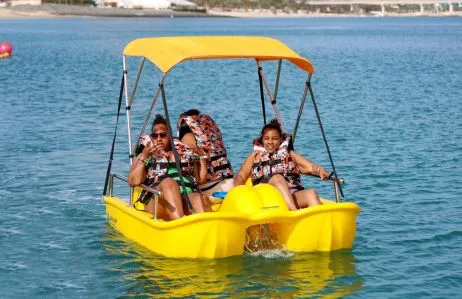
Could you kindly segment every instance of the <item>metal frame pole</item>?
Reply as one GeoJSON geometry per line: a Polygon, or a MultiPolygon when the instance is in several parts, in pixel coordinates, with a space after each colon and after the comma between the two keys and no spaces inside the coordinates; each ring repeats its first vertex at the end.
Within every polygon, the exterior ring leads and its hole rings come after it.
{"type": "MultiPolygon", "coordinates": [[[[163,81],[162,79],[162,84],[159,84],[159,86],[161,93],[164,109],[165,118],[167,122],[167,128],[170,135],[170,144],[174,155],[176,167],[177,167],[180,180],[180,184],[179,185],[185,189],[186,189],[182,172],[181,163],[181,159],[175,147],[175,145],[173,139],[172,129],[170,123],[169,115],[168,110],[163,81]]],[[[185,193],[185,196],[181,198],[183,198],[189,211],[194,212],[191,202],[187,193],[185,193]]],[[[164,74],[164,78],[166,76],[165,72],[164,74]]]]}
{"type": "Polygon", "coordinates": [[[132,141],[131,130],[130,113],[130,109],[128,93],[128,73],[126,63],[126,58],[124,54],[123,56],[123,63],[124,83],[124,92],[126,105],[125,110],[126,108],[127,126],[128,134],[129,150],[129,154],[130,166],[131,166],[133,162],[132,149],[132,141]]]}
{"type": "Polygon", "coordinates": [[[312,74],[309,74],[305,84],[305,89],[302,97],[296,122],[294,128],[292,136],[292,142],[295,142],[296,132],[297,134],[298,127],[301,117],[304,107],[304,105],[308,91],[309,87],[308,86],[311,79],[312,74]]]}
{"type": "Polygon", "coordinates": [[[138,70],[137,75],[132,92],[130,96],[129,103],[130,107],[132,105],[135,94],[139,81],[141,73],[142,72],[145,60],[144,56],[143,58],[142,56],[138,70]]]}
{"type": "Polygon", "coordinates": [[[280,114],[276,106],[276,101],[271,92],[269,88],[269,86],[263,73],[263,71],[258,60],[256,60],[256,62],[259,72],[264,84],[269,98],[271,102],[271,104],[275,112],[277,118],[280,124],[282,131],[284,131],[284,129],[281,117],[280,118],[280,114]]]}
{"type": "Polygon", "coordinates": [[[276,78],[275,85],[273,93],[273,100],[276,102],[278,90],[280,74],[282,65],[282,61],[281,58],[278,62],[278,65],[276,78]]]}
{"type": "Polygon", "coordinates": [[[153,218],[156,219],[157,219],[157,205],[159,197],[158,194],[154,194],[154,213],[153,218]]]}
{"type": "Polygon", "coordinates": [[[112,197],[113,195],[113,184],[114,178],[112,174],[111,174],[109,178],[109,197],[112,197]]]}
{"type": "MultiPolygon", "coordinates": [[[[135,150],[139,143],[140,138],[143,134],[144,133],[150,119],[152,115],[152,112],[159,97],[161,91],[159,86],[153,99],[147,116],[144,122],[143,126],[141,130],[134,148],[133,151],[135,150]]],[[[163,74],[160,83],[160,85],[163,85],[166,77],[166,74],[163,74]]]]}
{"type": "Polygon", "coordinates": [[[336,200],[336,203],[339,203],[340,198],[339,185],[338,181],[334,179],[333,181],[334,187],[334,192],[336,200]]]}
{"type": "Polygon", "coordinates": [[[338,192],[343,197],[345,196],[344,195],[341,187],[339,183],[339,179],[337,173],[333,160],[331,153],[324,130],[321,120],[319,111],[315,100],[313,91],[311,87],[311,81],[310,83],[311,76],[309,76],[309,80],[306,82],[310,95],[316,115],[318,122],[326,148],[332,168],[334,177],[334,191],[336,194],[336,199],[337,203],[339,201],[339,197],[338,192]]]}

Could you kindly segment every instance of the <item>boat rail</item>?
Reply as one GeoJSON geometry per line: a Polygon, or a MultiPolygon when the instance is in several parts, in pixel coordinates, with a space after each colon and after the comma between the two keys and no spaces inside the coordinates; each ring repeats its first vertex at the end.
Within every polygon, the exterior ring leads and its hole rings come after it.
{"type": "MultiPolygon", "coordinates": [[[[122,176],[117,174],[110,174],[109,179],[109,183],[108,187],[109,191],[109,197],[113,197],[113,190],[114,178],[126,182],[128,185],[128,178],[122,176]]],[[[160,196],[162,196],[162,192],[159,191],[155,189],[144,184],[140,184],[139,187],[153,194],[156,203],[160,196]]],[[[130,205],[134,205],[133,198],[133,188],[130,188],[130,199],[129,201],[130,205]]],[[[154,207],[154,219],[157,219],[157,204],[155,204],[154,207]]]]}

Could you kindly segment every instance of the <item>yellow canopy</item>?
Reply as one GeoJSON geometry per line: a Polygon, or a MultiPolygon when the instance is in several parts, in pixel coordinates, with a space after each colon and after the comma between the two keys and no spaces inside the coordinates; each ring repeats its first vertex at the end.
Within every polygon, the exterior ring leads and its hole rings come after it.
{"type": "Polygon", "coordinates": [[[226,36],[185,36],[183,37],[165,37],[143,38],[134,40],[126,46],[123,53],[128,56],[141,56],[146,58],[156,65],[162,72],[166,73],[177,64],[186,60],[201,59],[247,58],[254,58],[260,60],[274,60],[285,59],[296,65],[301,69],[312,74],[314,71],[312,64],[281,42],[275,39],[266,37],[226,36]]]}

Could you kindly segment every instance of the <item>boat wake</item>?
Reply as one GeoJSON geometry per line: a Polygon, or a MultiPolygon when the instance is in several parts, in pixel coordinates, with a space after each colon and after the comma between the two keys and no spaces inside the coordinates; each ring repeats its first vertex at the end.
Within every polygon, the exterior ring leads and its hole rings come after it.
{"type": "Polygon", "coordinates": [[[282,258],[287,259],[294,257],[294,253],[287,251],[289,250],[283,249],[266,249],[264,250],[252,252],[246,252],[246,255],[254,257],[261,257],[269,259],[278,259],[282,258]]]}
{"type": "Polygon", "coordinates": [[[277,234],[277,227],[272,224],[265,224],[263,225],[258,225],[252,226],[247,229],[246,236],[246,242],[245,249],[248,255],[253,256],[260,256],[266,258],[291,258],[294,254],[288,251],[281,242],[278,241],[277,234]]]}

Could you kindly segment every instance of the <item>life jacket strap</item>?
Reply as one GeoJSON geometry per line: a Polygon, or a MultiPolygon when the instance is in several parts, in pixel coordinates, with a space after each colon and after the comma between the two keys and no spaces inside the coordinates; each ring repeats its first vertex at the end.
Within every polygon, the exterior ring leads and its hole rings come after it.
{"type": "MultiPolygon", "coordinates": [[[[153,162],[156,167],[158,166],[161,169],[176,168],[176,163],[174,162],[153,162]]],[[[184,162],[183,162],[179,164],[182,168],[184,167],[188,167],[189,165],[188,163],[184,162]]]]}
{"type": "Polygon", "coordinates": [[[213,168],[214,172],[216,172],[220,170],[227,169],[231,167],[230,163],[228,161],[228,163],[214,167],[213,168]]]}
{"type": "Polygon", "coordinates": [[[252,167],[255,168],[265,166],[271,165],[275,165],[283,163],[283,160],[279,159],[275,160],[268,160],[260,162],[255,162],[252,167]]]}
{"type": "Polygon", "coordinates": [[[219,159],[227,157],[227,156],[226,154],[222,154],[220,155],[214,156],[210,158],[211,161],[215,161],[219,159]]]}

